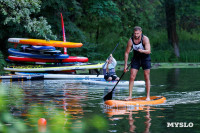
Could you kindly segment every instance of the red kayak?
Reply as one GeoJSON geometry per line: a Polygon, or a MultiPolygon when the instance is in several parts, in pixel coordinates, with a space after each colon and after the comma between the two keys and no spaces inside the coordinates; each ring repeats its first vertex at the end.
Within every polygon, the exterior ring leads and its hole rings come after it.
{"type": "Polygon", "coordinates": [[[24,57],[12,56],[8,56],[8,59],[12,61],[23,62],[48,62],[55,63],[74,62],[88,62],[88,58],[86,57],[85,57],[69,56],[69,58],[63,59],[46,59],[32,58],[24,57]]]}

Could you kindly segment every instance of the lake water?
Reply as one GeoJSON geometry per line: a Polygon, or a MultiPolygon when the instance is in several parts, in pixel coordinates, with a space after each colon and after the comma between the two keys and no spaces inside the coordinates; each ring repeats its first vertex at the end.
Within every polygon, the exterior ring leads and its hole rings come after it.
{"type": "MultiPolygon", "coordinates": [[[[160,105],[148,106],[136,106],[120,109],[106,108],[102,100],[103,96],[109,92],[114,86],[102,86],[81,84],[80,81],[58,80],[23,81],[15,82],[4,81],[0,84],[7,90],[7,95],[3,100],[8,102],[7,107],[7,111],[11,113],[14,119],[10,123],[6,125],[6,128],[14,130],[13,125],[20,122],[23,127],[24,132],[30,131],[31,132],[39,131],[54,132],[80,132],[95,132],[122,133],[135,132],[139,133],[143,132],[148,133],[148,132],[155,133],[163,133],[167,132],[172,133],[180,133],[185,132],[196,133],[200,133],[200,83],[199,81],[200,77],[200,69],[197,68],[177,69],[151,69],[151,95],[158,95],[165,96],[167,99],[166,103],[160,105]],[[47,121],[47,126],[41,130],[37,123],[38,119],[44,117],[47,121]]],[[[115,93],[114,99],[125,99],[128,95],[128,87],[121,87],[117,86],[115,93]]],[[[146,96],[145,87],[135,87],[133,90],[133,97],[146,96]]],[[[140,70],[137,76],[137,80],[144,80],[142,70],[140,70]]],[[[123,79],[128,81],[129,77],[129,73],[126,73],[123,79]]],[[[123,73],[118,71],[117,73],[119,76],[123,73]]]]}

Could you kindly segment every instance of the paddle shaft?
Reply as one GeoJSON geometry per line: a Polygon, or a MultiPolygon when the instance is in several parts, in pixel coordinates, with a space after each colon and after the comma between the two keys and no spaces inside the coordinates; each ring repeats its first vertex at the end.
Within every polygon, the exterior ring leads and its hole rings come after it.
{"type": "Polygon", "coordinates": [[[111,54],[113,54],[113,53],[118,46],[120,44],[118,43],[114,49],[111,54]]]}
{"type": "MultiPolygon", "coordinates": [[[[119,43],[115,46],[115,47],[111,54],[113,54],[116,48],[118,47],[119,43]]],[[[105,62],[103,66],[104,69],[104,65],[105,66],[107,62],[105,62]]],[[[109,59],[111,57],[109,56],[107,59],[109,59]]]]}
{"type": "MultiPolygon", "coordinates": [[[[122,74],[117,82],[113,88],[112,90],[113,92],[116,86],[117,86],[121,79],[124,75],[126,72],[122,72],[124,73],[122,74]]],[[[128,70],[132,62],[131,62],[126,69],[127,70],[128,70]]]]}
{"type": "MultiPolygon", "coordinates": [[[[118,43],[114,49],[111,54],[113,54],[116,48],[118,47],[119,43],[118,43]]],[[[108,60],[110,57],[109,55],[108,60]]],[[[106,63],[106,62],[105,61],[105,63],[106,63]]]]}

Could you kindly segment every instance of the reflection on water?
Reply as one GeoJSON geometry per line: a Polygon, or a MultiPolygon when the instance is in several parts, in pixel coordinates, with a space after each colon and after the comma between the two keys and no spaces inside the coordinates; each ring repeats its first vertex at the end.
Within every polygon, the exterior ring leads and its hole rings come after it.
{"type": "MultiPolygon", "coordinates": [[[[66,130],[70,128],[69,132],[93,132],[97,131],[104,132],[166,132],[166,131],[179,133],[192,131],[197,133],[200,129],[200,116],[199,110],[200,108],[200,81],[199,83],[200,75],[196,73],[200,73],[200,69],[159,69],[151,71],[151,95],[165,96],[167,99],[166,103],[154,106],[144,106],[124,108],[119,109],[105,108],[102,99],[113,87],[109,86],[90,85],[82,84],[78,81],[62,80],[44,80],[34,81],[4,82],[0,83],[5,87],[8,94],[4,99],[4,101],[8,101],[8,111],[12,113],[12,115],[23,120],[25,124],[30,126],[30,131],[33,127],[37,127],[37,120],[42,117],[47,118],[47,124],[46,131],[49,131],[53,126],[57,130],[61,128],[66,130]],[[194,128],[171,128],[167,127],[167,122],[194,122],[194,128]]],[[[114,95],[113,99],[125,99],[128,95],[128,87],[121,87],[117,86],[114,95]]],[[[140,97],[146,95],[145,88],[133,87],[133,97],[140,97]]],[[[142,71],[138,73],[137,80],[144,80],[142,71]]],[[[130,78],[129,77],[128,73],[125,78],[126,79],[130,78]]]]}
{"type": "MultiPolygon", "coordinates": [[[[152,120],[150,116],[150,111],[155,111],[153,110],[151,110],[151,108],[150,106],[133,106],[131,107],[119,108],[105,109],[104,112],[107,113],[110,118],[108,118],[112,121],[117,121],[124,119],[127,121],[127,125],[129,125],[129,132],[133,132],[134,133],[137,127],[135,124],[139,120],[136,120],[141,118],[137,115],[142,111],[146,113],[142,116],[146,119],[142,120],[144,124],[142,125],[145,125],[144,131],[142,132],[147,133],[149,133],[149,131],[151,124],[151,120],[152,120]],[[128,116],[127,117],[127,118],[124,117],[128,116]]],[[[152,109],[154,109],[156,108],[154,108],[152,106],[152,109]]],[[[109,131],[112,132],[114,131],[109,131]]],[[[114,123],[113,125],[115,125],[114,123]]]]}

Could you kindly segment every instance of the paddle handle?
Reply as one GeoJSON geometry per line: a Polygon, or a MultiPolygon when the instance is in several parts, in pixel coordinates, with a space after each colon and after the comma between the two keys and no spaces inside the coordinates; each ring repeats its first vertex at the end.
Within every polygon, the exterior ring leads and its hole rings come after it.
{"type": "Polygon", "coordinates": [[[113,54],[113,53],[118,46],[120,44],[118,43],[114,49],[111,54],[113,54]]]}

